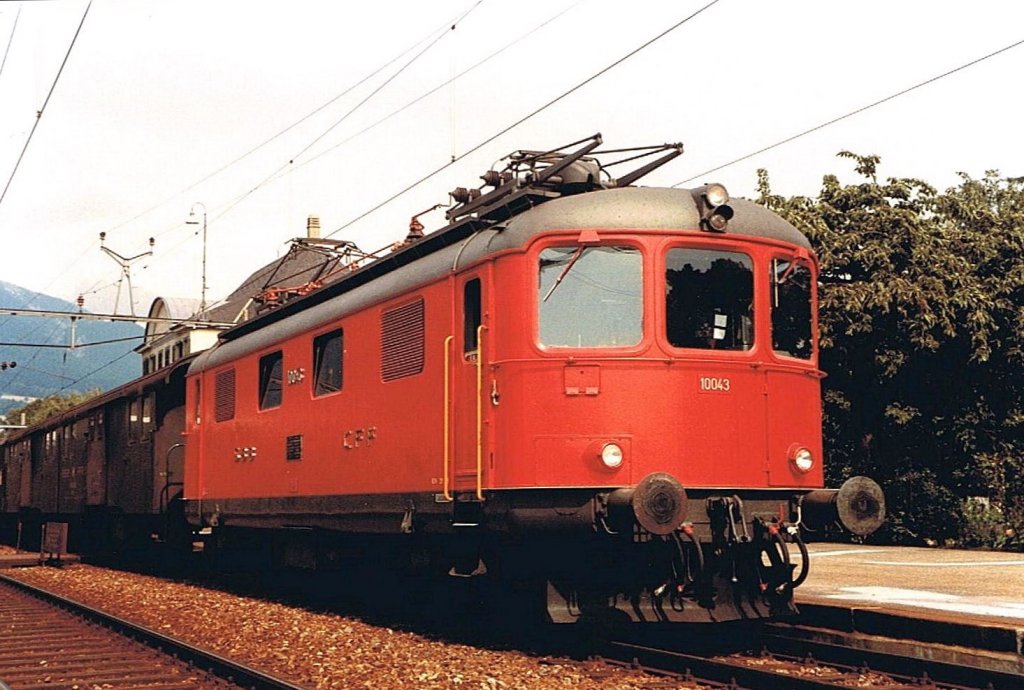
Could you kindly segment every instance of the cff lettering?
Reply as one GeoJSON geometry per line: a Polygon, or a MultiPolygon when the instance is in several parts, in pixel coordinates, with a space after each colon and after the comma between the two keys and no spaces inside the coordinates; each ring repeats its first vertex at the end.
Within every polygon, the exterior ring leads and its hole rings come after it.
{"type": "Polygon", "coordinates": [[[343,448],[346,450],[351,450],[363,447],[371,446],[377,437],[377,429],[374,425],[369,427],[345,431],[343,434],[343,448]]]}

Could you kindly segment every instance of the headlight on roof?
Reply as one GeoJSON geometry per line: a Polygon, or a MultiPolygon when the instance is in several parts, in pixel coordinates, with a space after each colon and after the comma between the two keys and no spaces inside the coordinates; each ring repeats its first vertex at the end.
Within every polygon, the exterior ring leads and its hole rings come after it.
{"type": "Polygon", "coordinates": [[[710,206],[715,207],[721,206],[725,204],[729,201],[729,195],[724,185],[717,183],[713,183],[706,186],[704,192],[705,199],[710,206]]]}

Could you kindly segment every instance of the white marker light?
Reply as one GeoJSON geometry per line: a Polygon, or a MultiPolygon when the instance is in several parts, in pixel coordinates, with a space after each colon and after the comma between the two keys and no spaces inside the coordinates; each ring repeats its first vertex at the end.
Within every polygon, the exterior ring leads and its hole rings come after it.
{"type": "Polygon", "coordinates": [[[791,456],[791,460],[797,469],[801,472],[806,473],[810,471],[814,465],[814,461],[812,453],[808,449],[801,447],[796,450],[791,456]]]}
{"type": "Polygon", "coordinates": [[[620,446],[614,443],[608,443],[603,446],[600,456],[602,462],[608,469],[615,469],[622,465],[623,459],[623,452],[620,446]]]}

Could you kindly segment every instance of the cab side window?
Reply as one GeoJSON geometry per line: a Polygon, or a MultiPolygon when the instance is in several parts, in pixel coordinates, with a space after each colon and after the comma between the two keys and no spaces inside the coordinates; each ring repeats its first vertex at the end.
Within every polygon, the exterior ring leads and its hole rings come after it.
{"type": "Polygon", "coordinates": [[[317,397],[325,395],[341,390],[343,381],[343,331],[339,329],[316,337],[313,341],[313,360],[314,366],[313,389],[313,395],[317,397]]]}
{"type": "Polygon", "coordinates": [[[259,367],[259,409],[262,410],[279,407],[282,401],[282,386],[283,354],[280,350],[260,358],[259,367]]]}

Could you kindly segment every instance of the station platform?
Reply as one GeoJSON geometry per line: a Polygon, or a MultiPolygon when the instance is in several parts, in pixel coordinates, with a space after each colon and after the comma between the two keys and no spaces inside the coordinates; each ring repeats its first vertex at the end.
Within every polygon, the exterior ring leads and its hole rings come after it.
{"type": "MultiPolygon", "coordinates": [[[[0,569],[35,566],[40,564],[41,560],[39,552],[16,551],[13,549],[6,549],[0,550],[0,569]]],[[[77,554],[63,554],[60,559],[61,563],[66,564],[77,563],[80,559],[77,554]]]]}
{"type": "MultiPolygon", "coordinates": [[[[801,622],[839,627],[862,633],[886,635],[1024,655],[1024,554],[976,551],[822,543],[808,545],[811,565],[807,579],[795,592],[796,602],[801,611],[801,622]]],[[[800,554],[791,546],[793,562],[799,564],[800,554]]]]}

